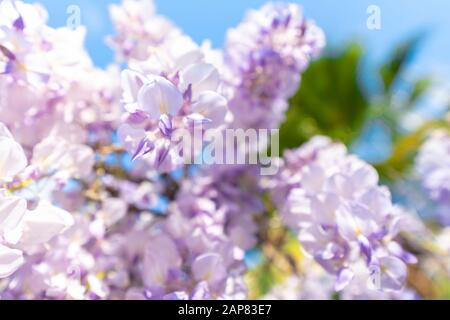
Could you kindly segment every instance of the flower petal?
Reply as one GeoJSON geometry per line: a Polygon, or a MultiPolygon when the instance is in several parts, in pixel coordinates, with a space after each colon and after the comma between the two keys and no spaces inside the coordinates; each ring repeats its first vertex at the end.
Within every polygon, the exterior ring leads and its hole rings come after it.
{"type": "Polygon", "coordinates": [[[351,281],[353,279],[354,275],[353,271],[347,268],[343,268],[339,270],[335,285],[335,291],[340,291],[344,289],[351,281]]]}
{"type": "Polygon", "coordinates": [[[12,177],[17,174],[25,168],[27,164],[27,159],[23,150],[19,143],[14,140],[11,134],[4,124],[0,123],[0,180],[12,177]]]}
{"type": "Polygon", "coordinates": [[[74,220],[71,214],[64,210],[56,207],[45,201],[41,201],[35,210],[27,211],[23,220],[23,234],[19,244],[27,245],[34,244],[39,244],[47,242],[57,235],[64,231],[74,224],[74,220]]]}
{"type": "Polygon", "coordinates": [[[183,97],[180,91],[167,79],[157,76],[150,83],[143,85],[138,94],[138,101],[139,109],[145,112],[153,119],[158,120],[162,114],[177,115],[183,104],[183,97]]]}
{"type": "Polygon", "coordinates": [[[7,247],[0,244],[0,278],[4,278],[9,276],[15,272],[24,262],[22,251],[16,249],[12,249],[7,247]]]}
{"type": "Polygon", "coordinates": [[[210,64],[201,63],[189,65],[184,71],[183,74],[183,82],[186,86],[192,83],[192,90],[194,94],[198,94],[203,91],[210,90],[216,90],[218,86],[220,81],[220,77],[218,72],[214,66],[210,64]]]}

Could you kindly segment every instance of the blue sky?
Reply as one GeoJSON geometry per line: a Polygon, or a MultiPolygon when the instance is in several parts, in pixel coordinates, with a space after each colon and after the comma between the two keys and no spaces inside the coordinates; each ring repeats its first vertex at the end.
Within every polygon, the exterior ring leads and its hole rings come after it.
{"type": "MultiPolygon", "coordinates": [[[[325,31],[329,45],[336,47],[347,41],[358,39],[366,45],[368,57],[372,61],[378,61],[391,50],[395,44],[418,32],[426,32],[427,36],[421,50],[414,61],[413,70],[418,73],[433,71],[448,79],[450,78],[450,20],[448,16],[450,9],[450,1],[438,0],[324,0],[293,0],[303,5],[306,15],[317,22],[325,31]],[[366,26],[367,15],[366,10],[369,5],[378,5],[381,10],[381,30],[368,30],[366,26]]],[[[218,0],[156,0],[158,12],[168,17],[173,21],[195,40],[199,42],[206,38],[210,39],[217,48],[222,46],[227,28],[237,25],[249,8],[258,8],[267,1],[261,0],[230,1],[218,0]]],[[[95,63],[103,67],[112,61],[112,53],[104,43],[103,38],[114,31],[108,17],[107,5],[118,1],[96,0],[37,0],[49,10],[49,23],[53,26],[65,25],[67,17],[66,8],[73,3],[81,7],[81,22],[88,27],[86,45],[95,63]]]]}

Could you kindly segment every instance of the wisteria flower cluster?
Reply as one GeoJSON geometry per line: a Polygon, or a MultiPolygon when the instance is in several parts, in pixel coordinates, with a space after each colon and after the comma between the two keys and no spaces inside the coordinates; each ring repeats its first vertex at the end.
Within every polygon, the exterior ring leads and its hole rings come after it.
{"type": "Polygon", "coordinates": [[[450,134],[444,130],[436,130],[431,135],[423,145],[417,158],[417,170],[421,178],[422,184],[431,199],[435,202],[436,208],[435,214],[442,223],[446,225],[450,224],[450,134]]]}
{"type": "Polygon", "coordinates": [[[378,184],[378,175],[374,168],[356,157],[348,154],[344,144],[334,143],[326,137],[316,137],[298,149],[286,152],[284,165],[279,177],[281,183],[274,183],[274,197],[288,195],[285,205],[280,208],[283,217],[287,223],[299,232],[298,237],[304,249],[325,269],[336,276],[335,290],[342,291],[355,277],[354,266],[364,262],[368,277],[375,275],[371,280],[376,285],[387,290],[399,290],[404,284],[407,272],[406,263],[415,263],[417,259],[393,240],[402,227],[403,211],[392,204],[390,191],[378,184]]]}
{"type": "Polygon", "coordinates": [[[236,116],[235,126],[245,128],[277,128],[283,119],[283,115],[287,108],[287,101],[295,92],[299,85],[301,72],[305,70],[311,58],[318,56],[325,44],[325,38],[321,29],[316,26],[314,22],[306,19],[297,5],[292,4],[288,5],[266,5],[258,11],[251,11],[240,25],[228,32],[224,56],[224,62],[229,68],[226,73],[226,82],[230,88],[229,107],[236,116]]]}
{"type": "Polygon", "coordinates": [[[74,224],[71,214],[66,211],[56,207],[45,200],[41,200],[36,203],[29,203],[22,197],[14,195],[9,191],[17,184],[23,183],[20,178],[13,179],[13,177],[23,174],[23,180],[27,179],[28,173],[26,171],[27,159],[21,146],[14,139],[4,124],[0,124],[0,143],[2,152],[1,167],[2,178],[1,182],[4,186],[0,191],[0,230],[1,234],[0,253],[0,277],[4,278],[13,274],[25,262],[24,254],[30,252],[38,252],[46,248],[42,246],[47,242],[74,224]]]}
{"type": "MultiPolygon", "coordinates": [[[[116,53],[116,61],[105,69],[96,68],[84,47],[85,28],[53,28],[47,25],[47,12],[42,6],[11,0],[0,1],[0,299],[246,299],[250,297],[247,277],[261,252],[277,248],[270,225],[279,218],[284,240],[294,235],[296,249],[302,250],[300,271],[288,277],[264,298],[329,299],[338,294],[343,298],[417,298],[416,291],[407,287],[408,265],[417,264],[417,257],[408,251],[403,233],[412,233],[410,213],[394,203],[387,187],[381,186],[376,169],[348,152],[344,145],[323,136],[316,136],[300,147],[272,159],[279,171],[273,176],[262,176],[259,164],[222,164],[200,165],[193,160],[205,151],[194,142],[208,133],[220,134],[229,129],[277,129],[283,121],[289,100],[299,87],[302,74],[325,47],[325,34],[296,4],[270,3],[248,13],[241,24],[228,31],[223,50],[214,49],[208,41],[198,44],[166,18],[158,15],[151,0],[127,0],[109,7],[115,33],[106,40],[116,53]],[[195,141],[186,148],[186,140],[195,141]]],[[[431,198],[448,212],[450,185],[449,134],[437,133],[423,146],[417,161],[424,185],[431,198]]]]}

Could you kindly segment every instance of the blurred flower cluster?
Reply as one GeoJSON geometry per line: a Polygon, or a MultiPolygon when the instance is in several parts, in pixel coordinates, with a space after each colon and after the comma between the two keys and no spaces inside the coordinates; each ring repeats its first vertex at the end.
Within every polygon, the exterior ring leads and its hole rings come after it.
{"type": "Polygon", "coordinates": [[[319,58],[325,46],[325,33],[294,4],[270,3],[248,13],[242,23],[228,32],[223,50],[213,49],[208,41],[198,44],[166,18],[157,14],[152,0],[127,0],[110,6],[110,15],[116,32],[106,40],[116,53],[116,61],[105,69],[96,68],[84,48],[85,28],[52,28],[47,25],[47,11],[39,5],[7,0],[0,3],[0,299],[239,299],[256,298],[283,299],[412,299],[433,297],[426,288],[414,286],[414,275],[433,282],[433,277],[449,278],[450,237],[446,228],[450,223],[450,135],[447,129],[432,125],[411,169],[438,219],[433,229],[414,212],[414,205],[398,203],[386,184],[393,185],[386,177],[387,166],[374,166],[356,156],[332,135],[311,134],[306,142],[272,157],[277,169],[276,175],[261,175],[259,164],[222,164],[198,165],[188,161],[204,153],[202,148],[183,149],[185,137],[196,140],[196,129],[222,134],[226,129],[282,129],[303,76],[312,62],[319,58]],[[268,278],[271,285],[260,285],[268,278]]]}

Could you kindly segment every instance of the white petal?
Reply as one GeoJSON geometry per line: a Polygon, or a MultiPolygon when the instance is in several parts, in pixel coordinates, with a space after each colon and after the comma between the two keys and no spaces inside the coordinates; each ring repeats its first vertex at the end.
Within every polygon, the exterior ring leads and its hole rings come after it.
{"type": "Polygon", "coordinates": [[[6,197],[0,196],[0,237],[6,233],[10,232],[16,228],[17,228],[24,215],[26,211],[27,205],[26,201],[20,198],[16,197],[6,197]]]}
{"type": "Polygon", "coordinates": [[[226,277],[226,272],[223,261],[222,257],[218,254],[214,253],[207,253],[200,256],[195,259],[192,265],[192,270],[194,277],[198,282],[202,280],[206,281],[210,284],[216,284],[221,281],[226,277]]]}
{"type": "Polygon", "coordinates": [[[380,284],[382,289],[387,291],[391,290],[394,291],[402,289],[406,280],[407,274],[407,267],[405,263],[401,260],[395,257],[384,257],[380,258],[381,270],[382,268],[381,275],[381,282],[380,284]]]}
{"type": "Polygon", "coordinates": [[[138,99],[139,109],[147,113],[152,119],[159,119],[162,114],[176,115],[181,108],[183,103],[183,97],[179,90],[168,80],[162,77],[155,77],[153,81],[145,85],[139,90],[138,99]]]}
{"type": "Polygon", "coordinates": [[[199,113],[211,120],[211,127],[217,127],[223,124],[228,111],[227,104],[227,100],[221,95],[213,91],[205,91],[200,94],[198,98],[195,102],[191,107],[191,111],[195,113],[199,113]]]}
{"type": "Polygon", "coordinates": [[[325,175],[323,168],[317,165],[311,164],[311,165],[304,167],[302,171],[302,179],[301,181],[302,187],[308,192],[306,193],[315,194],[321,190],[325,175]]]}
{"type": "Polygon", "coordinates": [[[216,90],[218,86],[220,81],[220,77],[218,72],[214,66],[210,64],[202,63],[194,64],[187,67],[183,72],[182,77],[183,83],[186,88],[190,84],[192,84],[192,90],[194,94],[198,94],[203,91],[212,90],[216,90]]]}
{"type": "Polygon", "coordinates": [[[118,129],[118,136],[119,140],[124,147],[125,147],[128,152],[134,153],[138,146],[140,142],[145,136],[145,130],[141,128],[136,128],[126,123],[121,125],[120,125],[118,129]]]}
{"type": "Polygon", "coordinates": [[[70,143],[66,140],[54,137],[48,137],[34,147],[32,163],[38,167],[42,173],[57,171],[60,176],[69,177],[84,177],[90,174],[95,158],[93,150],[84,144],[80,144],[70,143]]]}
{"type": "Polygon", "coordinates": [[[22,148],[12,137],[6,126],[0,123],[0,180],[11,177],[17,174],[25,168],[27,164],[27,160],[22,148]]]}
{"type": "Polygon", "coordinates": [[[9,130],[8,129],[4,124],[0,122],[0,139],[3,138],[9,139],[13,139],[13,137],[9,130]]]}
{"type": "Polygon", "coordinates": [[[34,244],[38,244],[47,242],[57,235],[61,233],[71,226],[74,222],[72,215],[64,210],[56,207],[45,201],[41,201],[36,209],[31,211],[27,211],[24,217],[23,224],[23,234],[20,243],[25,245],[34,244]]]}
{"type": "Polygon", "coordinates": [[[137,72],[130,70],[124,70],[121,74],[121,84],[123,91],[123,101],[125,104],[125,108],[127,111],[132,113],[136,111],[135,107],[137,106],[135,103],[137,100],[138,93],[140,88],[147,82],[144,76],[137,72]]]}
{"type": "Polygon", "coordinates": [[[4,278],[9,276],[12,274],[23,264],[24,260],[22,255],[22,251],[16,249],[12,249],[2,245],[0,245],[0,278],[4,278]]]}
{"type": "Polygon", "coordinates": [[[102,205],[102,209],[100,213],[104,223],[107,227],[111,226],[121,219],[126,215],[127,205],[123,200],[116,198],[109,198],[104,200],[102,205]]]}
{"type": "Polygon", "coordinates": [[[349,241],[356,241],[358,232],[358,226],[355,220],[350,208],[346,205],[342,205],[336,212],[336,220],[338,227],[340,235],[344,238],[349,241]]]}
{"type": "Polygon", "coordinates": [[[164,285],[170,269],[180,268],[182,261],[175,243],[166,235],[161,234],[154,237],[149,241],[144,258],[143,279],[146,286],[151,287],[164,285]]]}

